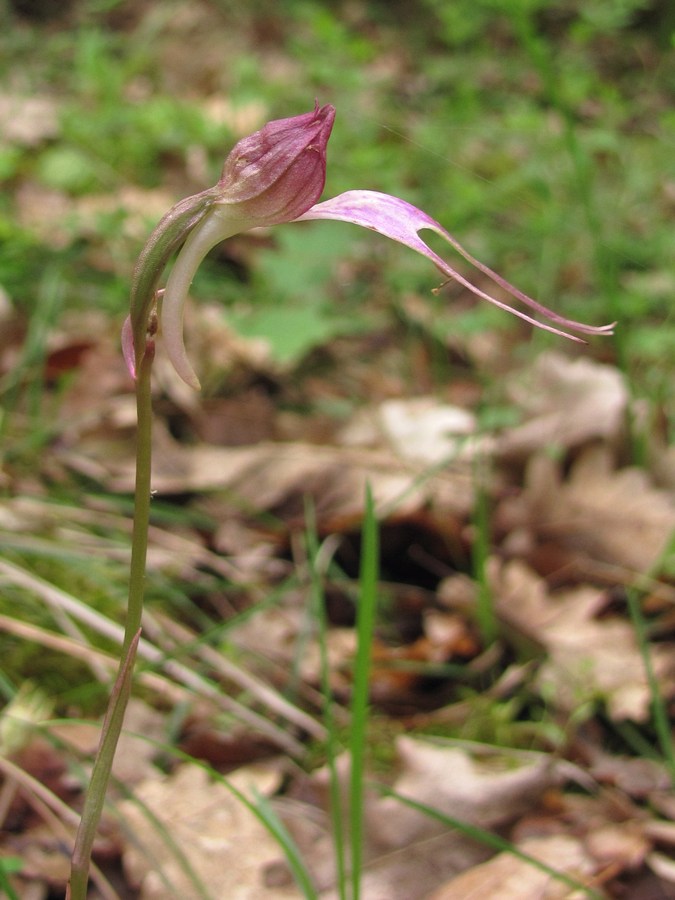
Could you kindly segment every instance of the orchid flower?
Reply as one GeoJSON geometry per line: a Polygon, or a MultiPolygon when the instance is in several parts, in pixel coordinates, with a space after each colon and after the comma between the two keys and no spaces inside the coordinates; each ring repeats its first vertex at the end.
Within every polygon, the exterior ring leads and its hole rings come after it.
{"type": "Polygon", "coordinates": [[[162,332],[167,354],[178,374],[189,386],[199,389],[199,381],[187,357],[183,337],[183,313],[190,286],[201,262],[215,245],[232,236],[255,227],[323,219],[347,222],[375,231],[425,256],[449,279],[454,279],[473,293],[533,325],[583,343],[573,332],[589,335],[609,335],[614,325],[592,326],[567,319],[533,300],[474,258],[438,222],[401,198],[368,190],[351,190],[317,204],[324,187],[326,174],[326,149],[335,117],[333,106],[316,107],[311,113],[269,122],[258,132],[238,142],[227,159],[217,186],[180,202],[159,223],[141,255],[135,274],[130,318],[125,325],[122,345],[132,375],[143,351],[149,313],[163,269],[172,253],[183,243],[164,289],[161,312],[162,332]],[[419,236],[422,230],[431,230],[447,241],[463,258],[526,308],[549,321],[545,323],[480,289],[442,258],[419,236]]]}

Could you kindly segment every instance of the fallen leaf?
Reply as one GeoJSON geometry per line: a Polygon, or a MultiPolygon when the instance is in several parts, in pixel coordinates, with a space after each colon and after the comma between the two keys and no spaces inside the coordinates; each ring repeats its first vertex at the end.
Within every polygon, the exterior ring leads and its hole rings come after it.
{"type": "MultiPolygon", "coordinates": [[[[572,712],[581,705],[601,699],[606,702],[611,718],[647,721],[650,708],[650,692],[633,627],[627,619],[616,617],[594,618],[606,605],[606,594],[597,588],[584,586],[550,596],[543,580],[520,562],[514,561],[500,568],[493,581],[500,616],[508,624],[536,641],[547,650],[547,656],[539,670],[538,685],[547,697],[554,697],[558,707],[572,712]]],[[[654,671],[664,684],[667,677],[670,685],[666,690],[672,690],[673,645],[658,644],[651,648],[654,671]]]]}
{"type": "Polygon", "coordinates": [[[636,799],[646,799],[651,797],[657,792],[667,791],[672,783],[666,765],[654,759],[630,757],[609,753],[587,742],[584,749],[588,759],[588,772],[599,783],[616,787],[627,796],[636,799]]]}
{"type": "MultiPolygon", "coordinates": [[[[393,786],[396,793],[432,808],[455,819],[488,828],[503,824],[531,807],[546,789],[562,782],[562,774],[551,759],[543,755],[523,756],[505,754],[484,759],[476,759],[463,749],[404,736],[397,739],[396,748],[400,763],[400,773],[393,786]]],[[[440,832],[447,827],[390,796],[374,801],[368,810],[371,836],[382,845],[393,849],[440,832]]]]}
{"type": "Polygon", "coordinates": [[[661,879],[675,886],[675,861],[671,858],[661,853],[654,852],[648,855],[647,862],[650,869],[661,879]]]}
{"type": "MultiPolygon", "coordinates": [[[[124,868],[132,883],[140,886],[140,900],[162,900],[171,894],[189,900],[200,896],[181,866],[176,851],[179,847],[213,900],[258,900],[302,897],[295,885],[277,885],[269,889],[264,882],[266,867],[276,864],[284,855],[279,845],[253,814],[221,783],[212,781],[203,769],[195,765],[182,765],[172,776],[147,779],[134,789],[135,800],[120,804],[121,815],[129,834],[129,843],[123,854],[124,868]],[[155,827],[144,811],[145,806],[161,823],[155,827]],[[163,830],[170,835],[171,841],[167,842],[163,830]]],[[[237,771],[227,780],[250,798],[254,789],[265,796],[278,786],[278,774],[271,769],[251,766],[237,771]]]]}
{"type": "MultiPolygon", "coordinates": [[[[395,510],[400,515],[432,504],[458,516],[467,516],[474,504],[471,475],[467,468],[453,467],[420,480],[418,468],[406,464],[389,451],[295,443],[265,443],[242,447],[220,447],[203,444],[192,446],[178,444],[163,427],[155,427],[153,489],[159,494],[179,494],[220,490],[227,491],[237,508],[255,512],[266,511],[284,520],[304,521],[306,496],[314,498],[318,519],[359,523],[362,517],[366,483],[370,485],[376,505],[379,509],[395,510]]],[[[105,478],[109,488],[127,493],[133,486],[133,461],[131,457],[120,461],[105,455],[103,446],[80,441],[77,454],[68,452],[64,458],[77,468],[84,454],[90,468],[93,462],[107,472],[105,478]]]]}
{"type": "Polygon", "coordinates": [[[497,455],[506,458],[526,458],[536,452],[550,447],[571,448],[599,438],[606,440],[615,440],[622,430],[628,396],[623,376],[615,367],[601,364],[586,358],[573,359],[556,352],[548,352],[540,355],[531,369],[519,372],[511,379],[509,390],[513,400],[525,415],[524,423],[505,432],[497,441],[497,455]]]}
{"type": "MultiPolygon", "coordinates": [[[[432,835],[425,833],[421,839],[391,852],[391,848],[382,846],[372,822],[379,816],[376,796],[367,791],[364,801],[366,820],[362,843],[363,863],[361,895],[368,900],[420,900],[439,883],[466,868],[487,859],[490,851],[482,845],[453,830],[443,829],[432,835]]],[[[330,825],[331,773],[324,766],[301,784],[300,789],[305,797],[304,802],[294,804],[284,813],[284,820],[310,866],[322,900],[341,900],[342,895],[336,881],[335,847],[330,825]]],[[[336,760],[336,770],[343,804],[344,827],[349,828],[347,808],[349,792],[350,759],[345,753],[336,760]]],[[[399,802],[397,810],[405,809],[399,802]]]]}
{"type": "MultiPolygon", "coordinates": [[[[152,761],[158,752],[154,741],[158,742],[165,737],[166,727],[164,716],[140,699],[132,697],[129,702],[124,721],[124,727],[119,740],[113,763],[113,776],[121,783],[129,787],[158,772],[152,761]]],[[[100,741],[101,729],[99,725],[85,722],[73,724],[58,724],[50,726],[50,733],[79,754],[93,757],[100,741]]]]}
{"type": "MultiPolygon", "coordinates": [[[[366,900],[423,900],[439,884],[471,865],[476,865],[483,861],[487,853],[485,848],[456,833],[446,833],[408,846],[398,853],[388,854],[369,860],[364,869],[361,880],[361,896],[366,900]]],[[[321,900],[341,900],[340,892],[334,888],[320,893],[321,900]]]]}
{"type": "Polygon", "coordinates": [[[612,867],[614,871],[637,870],[643,863],[650,849],[650,843],[640,824],[632,822],[608,823],[589,832],[585,840],[585,846],[592,857],[604,868],[612,867]]]}
{"type": "MultiPolygon", "coordinates": [[[[572,892],[570,887],[532,864],[508,852],[503,852],[486,862],[467,870],[428,896],[425,900],[470,900],[484,898],[492,900],[524,900],[531,897],[540,900],[568,900],[582,896],[581,892],[572,892]]],[[[572,836],[552,835],[546,837],[529,839],[518,845],[519,851],[526,853],[559,872],[588,883],[599,867],[586,851],[582,842],[572,836]]]]}
{"type": "Polygon", "coordinates": [[[467,456],[467,450],[475,448],[476,421],[473,414],[462,408],[441,403],[433,397],[417,397],[409,399],[389,399],[374,408],[361,409],[340,433],[340,442],[348,446],[369,446],[390,447],[399,458],[427,465],[435,465],[467,456]]]}
{"type": "Polygon", "coordinates": [[[672,495],[653,487],[646,472],[636,468],[627,468],[613,472],[608,453],[598,448],[592,452],[587,451],[575,465],[558,501],[558,517],[567,519],[568,527],[575,527],[578,532],[588,534],[595,532],[599,556],[633,569],[640,573],[646,573],[656,566],[675,530],[675,504],[672,495]]]}
{"type": "Polygon", "coordinates": [[[61,836],[54,833],[54,829],[42,823],[25,830],[14,838],[8,848],[12,853],[20,856],[22,862],[21,877],[23,883],[36,881],[42,884],[45,897],[49,896],[44,885],[50,885],[52,889],[63,889],[67,883],[70,872],[70,861],[61,836]]]}

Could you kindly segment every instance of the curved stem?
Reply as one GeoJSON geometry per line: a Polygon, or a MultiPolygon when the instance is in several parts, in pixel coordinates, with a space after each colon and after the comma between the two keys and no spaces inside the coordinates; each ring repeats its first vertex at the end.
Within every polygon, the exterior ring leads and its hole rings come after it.
{"type": "Polygon", "coordinates": [[[100,741],[84,803],[71,861],[71,875],[67,898],[71,900],[85,900],[92,849],[102,812],[115,754],[131,689],[133,670],[140,635],[144,593],[150,507],[152,416],[151,393],[151,373],[155,346],[149,341],[137,372],[136,393],[138,423],[137,432],[135,500],[127,616],[119,668],[104,720],[100,741]]]}

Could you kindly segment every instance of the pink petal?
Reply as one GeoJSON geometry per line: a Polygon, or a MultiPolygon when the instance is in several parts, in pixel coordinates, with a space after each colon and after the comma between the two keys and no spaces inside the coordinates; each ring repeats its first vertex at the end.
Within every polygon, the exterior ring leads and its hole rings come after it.
{"type": "Polygon", "coordinates": [[[459,282],[476,295],[538,327],[577,341],[582,340],[565,331],[539,321],[484,292],[469,281],[439,256],[423,241],[418,232],[424,229],[432,230],[449,242],[466,260],[490,278],[493,282],[532,310],[567,329],[590,335],[612,335],[614,325],[591,326],[562,317],[523,293],[473,257],[437,222],[420,210],[400,198],[377,192],[362,190],[346,192],[312,207],[295,221],[326,219],[349,222],[373,230],[414,250],[430,259],[444,275],[459,282]]]}
{"type": "Polygon", "coordinates": [[[236,204],[240,209],[241,215],[262,225],[268,225],[291,221],[314,204],[323,192],[326,176],[326,152],[335,117],[335,108],[329,105],[321,107],[317,104],[312,112],[267,123],[261,130],[241,140],[232,150],[226,159],[218,186],[220,204],[236,204]]]}

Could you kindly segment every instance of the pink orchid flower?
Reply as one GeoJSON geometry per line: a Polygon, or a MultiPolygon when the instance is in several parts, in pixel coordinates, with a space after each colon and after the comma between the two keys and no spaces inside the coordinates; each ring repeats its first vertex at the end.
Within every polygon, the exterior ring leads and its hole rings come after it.
{"type": "Polygon", "coordinates": [[[139,259],[132,294],[132,313],[124,328],[123,345],[126,359],[132,374],[138,361],[138,349],[145,332],[150,307],[162,271],[171,254],[183,243],[164,290],[161,311],[162,333],[168,356],[183,381],[197,389],[200,384],[185,352],[183,336],[184,307],[193,278],[207,253],[217,244],[231,236],[259,226],[324,219],[344,221],[375,231],[412,249],[429,259],[447,278],[456,280],[472,293],[538,327],[577,341],[583,340],[570,332],[591,335],[611,335],[614,325],[592,326],[564,318],[527,296],[469,254],[437,221],[402,199],[374,191],[352,190],[317,204],[326,180],[326,149],[335,118],[333,106],[318,106],[310,113],[267,123],[260,131],[238,142],[227,159],[217,186],[178,203],[157,226],[139,259]],[[480,289],[431,249],[419,234],[428,229],[443,237],[464,259],[492,280],[503,291],[549,322],[543,322],[480,289]]]}

